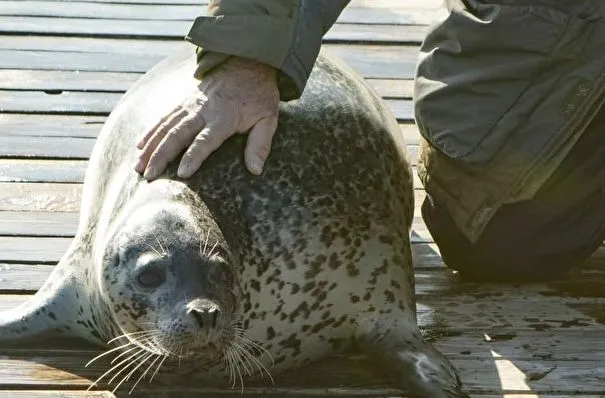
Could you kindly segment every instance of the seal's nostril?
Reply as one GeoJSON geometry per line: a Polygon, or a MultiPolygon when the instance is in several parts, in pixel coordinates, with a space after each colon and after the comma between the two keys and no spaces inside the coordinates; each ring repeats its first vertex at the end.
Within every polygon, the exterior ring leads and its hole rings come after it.
{"type": "Polygon", "coordinates": [[[216,328],[218,323],[218,318],[220,314],[219,310],[215,308],[208,309],[191,309],[189,312],[193,317],[198,325],[202,328],[216,328]]]}
{"type": "Polygon", "coordinates": [[[203,316],[199,311],[195,310],[191,311],[191,313],[197,324],[202,328],[204,328],[205,324],[203,316]]]}
{"type": "Polygon", "coordinates": [[[211,324],[213,328],[216,328],[217,326],[218,317],[220,312],[218,309],[214,309],[210,311],[210,316],[211,324]]]}

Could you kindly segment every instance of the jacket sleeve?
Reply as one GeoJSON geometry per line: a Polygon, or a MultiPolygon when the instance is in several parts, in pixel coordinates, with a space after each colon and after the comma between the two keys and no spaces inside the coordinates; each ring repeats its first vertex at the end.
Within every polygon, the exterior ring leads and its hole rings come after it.
{"type": "Polygon", "coordinates": [[[319,52],[323,36],[332,26],[350,0],[211,0],[208,9],[208,15],[197,17],[185,39],[198,46],[198,67],[194,76],[200,80],[203,75],[233,55],[253,59],[270,65],[280,70],[279,85],[281,101],[286,101],[298,98],[303,91],[319,52]]]}

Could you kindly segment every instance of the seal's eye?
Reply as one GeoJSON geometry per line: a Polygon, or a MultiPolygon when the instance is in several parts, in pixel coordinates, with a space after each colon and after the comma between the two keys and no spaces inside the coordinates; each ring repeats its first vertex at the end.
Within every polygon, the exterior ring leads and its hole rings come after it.
{"type": "Polygon", "coordinates": [[[165,281],[165,276],[164,272],[161,268],[157,267],[147,267],[138,274],[137,279],[138,283],[142,286],[146,288],[154,288],[159,286],[165,281]]]}

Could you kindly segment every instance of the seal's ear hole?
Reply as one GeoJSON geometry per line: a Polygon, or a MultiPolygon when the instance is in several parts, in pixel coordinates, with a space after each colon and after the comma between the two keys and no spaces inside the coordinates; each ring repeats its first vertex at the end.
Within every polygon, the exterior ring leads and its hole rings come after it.
{"type": "Polygon", "coordinates": [[[144,268],[137,274],[137,281],[142,287],[147,288],[156,288],[163,284],[165,280],[165,273],[164,269],[156,266],[149,266],[144,268]]]}

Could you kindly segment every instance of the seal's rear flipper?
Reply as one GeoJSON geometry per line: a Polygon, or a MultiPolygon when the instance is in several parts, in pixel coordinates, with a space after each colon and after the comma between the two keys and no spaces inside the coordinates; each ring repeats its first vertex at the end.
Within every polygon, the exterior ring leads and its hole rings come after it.
{"type": "Polygon", "coordinates": [[[405,390],[410,398],[466,398],[470,397],[461,390],[461,383],[456,371],[449,361],[431,345],[422,338],[416,325],[395,316],[390,314],[373,316],[363,320],[358,327],[356,335],[357,342],[362,351],[378,368],[381,372],[387,375],[396,386],[405,390]]]}

